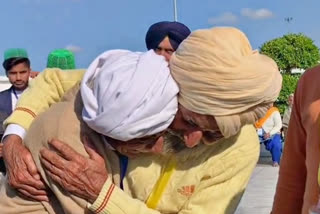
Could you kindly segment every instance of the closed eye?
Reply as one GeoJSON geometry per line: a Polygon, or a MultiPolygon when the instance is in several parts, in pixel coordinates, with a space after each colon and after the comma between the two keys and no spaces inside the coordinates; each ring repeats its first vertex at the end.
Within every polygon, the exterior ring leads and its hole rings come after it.
{"type": "Polygon", "coordinates": [[[192,120],[187,120],[187,123],[193,127],[200,127],[192,120]]]}

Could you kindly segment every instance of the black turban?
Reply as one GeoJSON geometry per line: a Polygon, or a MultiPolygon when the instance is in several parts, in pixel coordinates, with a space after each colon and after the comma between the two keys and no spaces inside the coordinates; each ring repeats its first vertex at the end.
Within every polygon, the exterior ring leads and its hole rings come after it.
{"type": "Polygon", "coordinates": [[[156,49],[166,36],[170,37],[169,38],[170,43],[174,50],[176,50],[181,42],[188,37],[191,32],[189,28],[183,24],[178,22],[174,22],[164,21],[163,22],[159,22],[152,25],[149,29],[146,35],[145,42],[146,40],[146,45],[148,50],[152,49],[156,49]]]}

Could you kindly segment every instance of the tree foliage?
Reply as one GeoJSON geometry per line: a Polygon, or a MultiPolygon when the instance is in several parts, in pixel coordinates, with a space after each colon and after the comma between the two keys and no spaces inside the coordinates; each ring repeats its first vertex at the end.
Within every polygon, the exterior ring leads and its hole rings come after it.
{"type": "Polygon", "coordinates": [[[283,74],[283,80],[282,89],[278,98],[276,102],[276,105],[279,109],[281,114],[283,114],[288,104],[287,101],[290,94],[294,93],[299,79],[301,75],[299,74],[293,74],[295,75],[289,74],[283,74]]]}
{"type": "Polygon", "coordinates": [[[320,55],[318,47],[314,44],[313,40],[306,36],[300,33],[301,34],[287,34],[282,37],[274,39],[263,44],[260,49],[261,53],[265,54],[269,56],[275,60],[278,65],[279,69],[289,74],[292,68],[297,68],[306,69],[317,65],[320,59],[320,55]]]}

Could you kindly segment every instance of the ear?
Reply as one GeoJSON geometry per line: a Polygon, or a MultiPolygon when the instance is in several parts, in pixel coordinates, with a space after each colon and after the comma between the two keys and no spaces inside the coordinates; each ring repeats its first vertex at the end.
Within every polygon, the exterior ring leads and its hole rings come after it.
{"type": "Polygon", "coordinates": [[[152,153],[158,154],[163,152],[164,142],[164,137],[162,136],[160,136],[157,140],[156,142],[151,149],[152,153]]]}
{"type": "Polygon", "coordinates": [[[202,131],[196,130],[198,131],[194,131],[186,132],[184,134],[184,140],[187,147],[192,148],[200,143],[200,141],[203,136],[203,135],[202,131]]]}

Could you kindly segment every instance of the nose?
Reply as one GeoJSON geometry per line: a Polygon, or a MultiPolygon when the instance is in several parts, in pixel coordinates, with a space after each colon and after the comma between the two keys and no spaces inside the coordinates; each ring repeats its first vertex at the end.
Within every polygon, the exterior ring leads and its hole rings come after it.
{"type": "Polygon", "coordinates": [[[181,118],[175,118],[173,122],[170,126],[171,129],[175,131],[179,132],[183,135],[184,139],[184,141],[187,147],[191,148],[197,145],[200,141],[203,135],[202,130],[198,128],[192,127],[191,127],[182,120],[179,119],[181,118]]]}
{"type": "Polygon", "coordinates": [[[169,62],[171,57],[171,55],[167,53],[164,54],[166,55],[163,55],[165,58],[167,62],[169,62]]]}
{"type": "Polygon", "coordinates": [[[184,140],[187,147],[192,148],[200,143],[200,141],[203,136],[203,132],[199,130],[195,130],[193,131],[185,131],[184,134],[184,140]]]}
{"type": "Polygon", "coordinates": [[[21,74],[17,73],[16,76],[16,80],[21,80],[21,74]]]}

